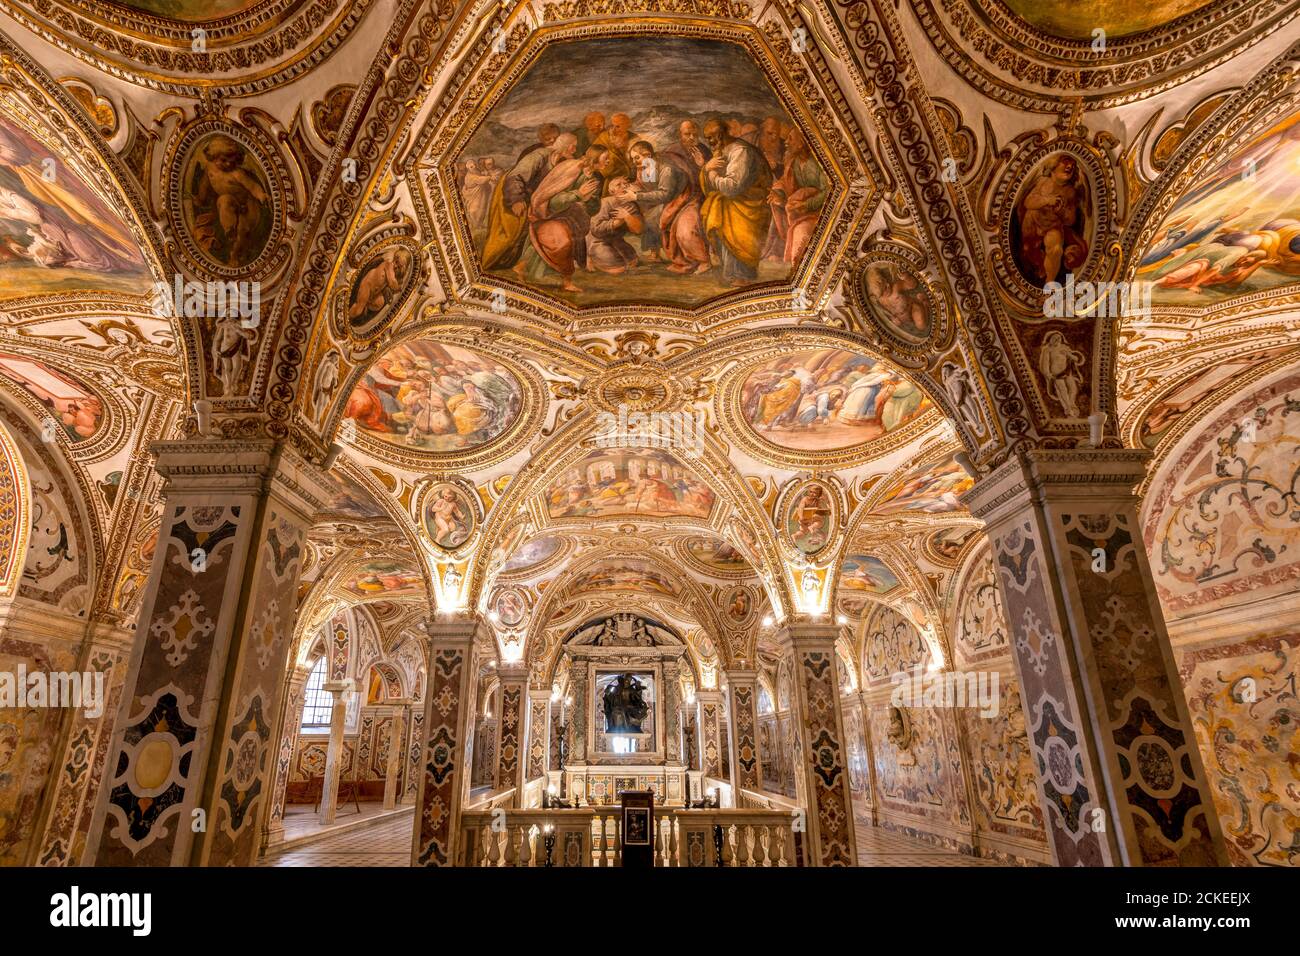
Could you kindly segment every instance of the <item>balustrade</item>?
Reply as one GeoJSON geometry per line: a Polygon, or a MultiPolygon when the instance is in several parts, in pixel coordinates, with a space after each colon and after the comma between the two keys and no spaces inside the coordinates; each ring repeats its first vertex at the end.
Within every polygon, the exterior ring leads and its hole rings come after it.
{"type": "MultiPolygon", "coordinates": [[[[477,867],[547,867],[550,840],[549,866],[621,867],[621,806],[546,809],[489,808],[481,806],[462,813],[461,865],[477,867]]],[[[654,850],[655,866],[674,867],[773,867],[802,865],[796,847],[793,825],[795,817],[785,810],[734,809],[689,809],[657,806],[654,850]]]]}

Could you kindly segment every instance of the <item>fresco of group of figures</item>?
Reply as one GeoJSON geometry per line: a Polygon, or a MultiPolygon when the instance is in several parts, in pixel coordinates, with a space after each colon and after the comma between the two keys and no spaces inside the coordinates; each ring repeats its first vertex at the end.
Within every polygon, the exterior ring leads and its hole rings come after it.
{"type": "Polygon", "coordinates": [[[762,363],[749,373],[740,390],[741,411],[746,422],[758,436],[780,447],[793,450],[828,451],[860,445],[887,434],[916,419],[931,406],[921,390],[890,367],[868,356],[840,349],[821,349],[785,355],[762,363]]]}
{"type": "Polygon", "coordinates": [[[708,518],[716,498],[711,489],[668,452],[657,449],[629,449],[597,450],[555,478],[545,497],[551,518],[578,517],[607,517],[617,515],[708,518]]]}
{"type": "Polygon", "coordinates": [[[538,288],[581,306],[621,301],[689,306],[732,291],[787,279],[800,262],[815,232],[832,187],[816,156],[757,66],[739,46],[718,40],[660,36],[603,38],[554,44],[544,51],[481,123],[455,162],[458,188],[483,271],[538,288]]]}
{"type": "Polygon", "coordinates": [[[344,413],[361,431],[377,440],[403,448],[440,453],[466,451],[491,441],[508,429],[518,416],[522,401],[522,386],[513,372],[489,357],[470,350],[425,339],[416,339],[389,350],[370,367],[350,395],[344,413]]]}

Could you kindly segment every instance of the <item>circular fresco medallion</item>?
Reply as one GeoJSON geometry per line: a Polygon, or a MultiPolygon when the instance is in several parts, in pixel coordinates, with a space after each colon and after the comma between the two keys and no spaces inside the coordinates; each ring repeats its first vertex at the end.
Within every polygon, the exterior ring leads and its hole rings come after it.
{"type": "Polygon", "coordinates": [[[828,347],[782,355],[760,364],[745,376],[739,392],[741,417],[755,435],[777,448],[797,451],[826,452],[857,447],[887,435],[918,419],[931,405],[921,390],[891,367],[864,354],[828,347]]]}
{"type": "Polygon", "coordinates": [[[430,339],[414,339],[390,349],[362,376],[349,397],[344,415],[355,422],[358,433],[400,450],[451,454],[471,450],[489,443],[507,431],[520,416],[524,388],[517,374],[490,356],[430,339]]]}

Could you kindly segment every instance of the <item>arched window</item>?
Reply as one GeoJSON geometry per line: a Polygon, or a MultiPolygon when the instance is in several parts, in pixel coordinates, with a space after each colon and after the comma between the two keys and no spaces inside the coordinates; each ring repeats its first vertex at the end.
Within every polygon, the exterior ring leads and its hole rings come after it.
{"type": "Polygon", "coordinates": [[[324,690],[326,666],[326,655],[322,654],[315,663],[305,686],[305,696],[301,729],[305,732],[328,732],[331,716],[333,702],[330,694],[324,690]]]}

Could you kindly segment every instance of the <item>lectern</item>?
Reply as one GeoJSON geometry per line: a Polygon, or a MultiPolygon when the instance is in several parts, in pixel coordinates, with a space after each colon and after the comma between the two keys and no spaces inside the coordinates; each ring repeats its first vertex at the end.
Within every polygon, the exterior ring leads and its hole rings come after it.
{"type": "Polygon", "coordinates": [[[622,863],[624,867],[646,868],[654,866],[654,791],[622,791],[621,799],[622,825],[621,829],[622,845],[622,863]]]}

